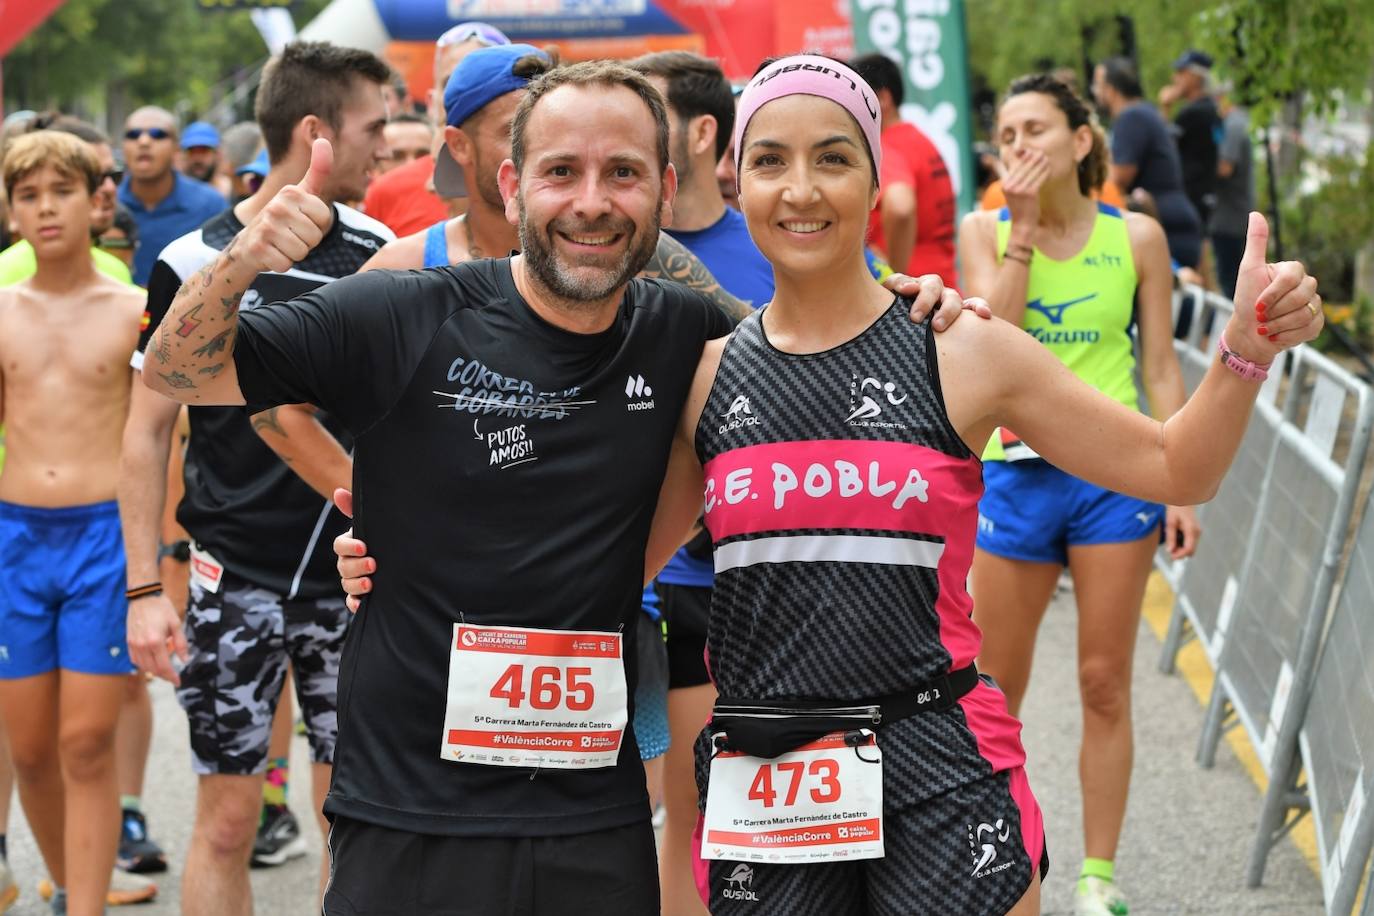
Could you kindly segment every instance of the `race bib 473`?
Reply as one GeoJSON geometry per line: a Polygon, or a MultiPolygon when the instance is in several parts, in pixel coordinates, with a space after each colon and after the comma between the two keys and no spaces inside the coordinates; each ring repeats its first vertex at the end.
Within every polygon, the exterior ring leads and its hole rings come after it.
{"type": "Polygon", "coordinates": [[[702,858],[787,864],[879,858],[883,856],[881,754],[872,731],[865,729],[855,732],[833,732],[774,759],[762,759],[731,751],[720,752],[712,759],[703,833],[702,858]]]}

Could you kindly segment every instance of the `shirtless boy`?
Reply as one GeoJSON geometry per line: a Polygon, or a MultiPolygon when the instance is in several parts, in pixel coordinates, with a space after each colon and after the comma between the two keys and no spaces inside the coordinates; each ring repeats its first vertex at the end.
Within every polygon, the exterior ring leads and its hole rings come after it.
{"type": "Polygon", "coordinates": [[[89,146],[69,134],[41,130],[12,141],[3,160],[3,180],[14,219],[34,248],[38,269],[30,279],[0,290],[0,417],[7,429],[7,462],[0,484],[0,671],[0,711],[9,734],[22,805],[57,889],[52,902],[54,914],[102,914],[119,836],[119,801],[114,764],[114,733],[126,676],[133,671],[125,641],[124,561],[115,496],[119,445],[129,398],[128,353],[136,341],[144,303],[142,291],[97,273],[88,252],[92,202],[103,173],[89,146]]]}

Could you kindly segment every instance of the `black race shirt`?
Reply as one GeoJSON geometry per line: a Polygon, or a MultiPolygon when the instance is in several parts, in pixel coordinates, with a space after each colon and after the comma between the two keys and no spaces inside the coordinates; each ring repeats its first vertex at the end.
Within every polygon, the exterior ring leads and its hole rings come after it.
{"type": "MultiPolygon", "coordinates": [[[[185,493],[176,517],[192,538],[234,573],[284,596],[310,598],[338,595],[339,587],[331,540],[347,527],[347,521],[283,462],[252,429],[249,415],[239,408],[191,407],[189,413],[191,432],[185,462],[185,493]]],[[[270,302],[285,301],[355,272],[395,234],[381,224],[350,208],[336,205],[334,224],[316,249],[286,273],[260,273],[243,297],[239,308],[248,311],[270,302]]],[[[144,352],[182,283],[215,258],[244,227],[230,209],[167,246],[154,266],[149,283],[148,320],[131,363],[136,369],[158,371],[157,354],[144,352]]],[[[349,447],[342,425],[326,417],[320,417],[327,429],[349,447]]]]}
{"type": "Polygon", "coordinates": [[[611,329],[591,336],[566,332],[539,318],[518,294],[507,259],[407,272],[375,272],[348,278],[294,300],[242,314],[234,355],[240,387],[252,411],[295,400],[317,404],[342,421],[355,440],[355,528],[379,563],[374,586],[350,628],[341,665],[339,701],[340,733],[327,812],[418,833],[527,836],[571,834],[630,824],[650,817],[638,749],[628,726],[618,766],[591,770],[527,770],[441,760],[450,646],[454,622],[584,630],[624,630],[630,696],[646,541],[674,432],[704,341],[728,332],[728,320],[706,300],[669,282],[633,280],[611,329]]]}

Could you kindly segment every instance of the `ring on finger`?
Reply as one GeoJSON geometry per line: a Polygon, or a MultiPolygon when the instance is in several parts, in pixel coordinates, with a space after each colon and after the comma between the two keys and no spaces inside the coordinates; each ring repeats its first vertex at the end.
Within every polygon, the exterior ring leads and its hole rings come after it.
{"type": "Polygon", "coordinates": [[[1319,308],[1313,300],[1309,300],[1305,306],[1312,318],[1316,318],[1319,314],[1319,308]]]}

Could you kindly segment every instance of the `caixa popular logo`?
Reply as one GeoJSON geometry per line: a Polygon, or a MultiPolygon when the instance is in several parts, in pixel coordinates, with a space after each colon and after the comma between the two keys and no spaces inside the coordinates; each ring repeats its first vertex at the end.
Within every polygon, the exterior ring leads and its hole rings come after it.
{"type": "Polygon", "coordinates": [[[737,865],[726,879],[726,886],[722,893],[723,898],[734,900],[758,902],[759,898],[752,888],[752,884],[754,877],[754,869],[750,866],[742,863],[737,865]]]}

